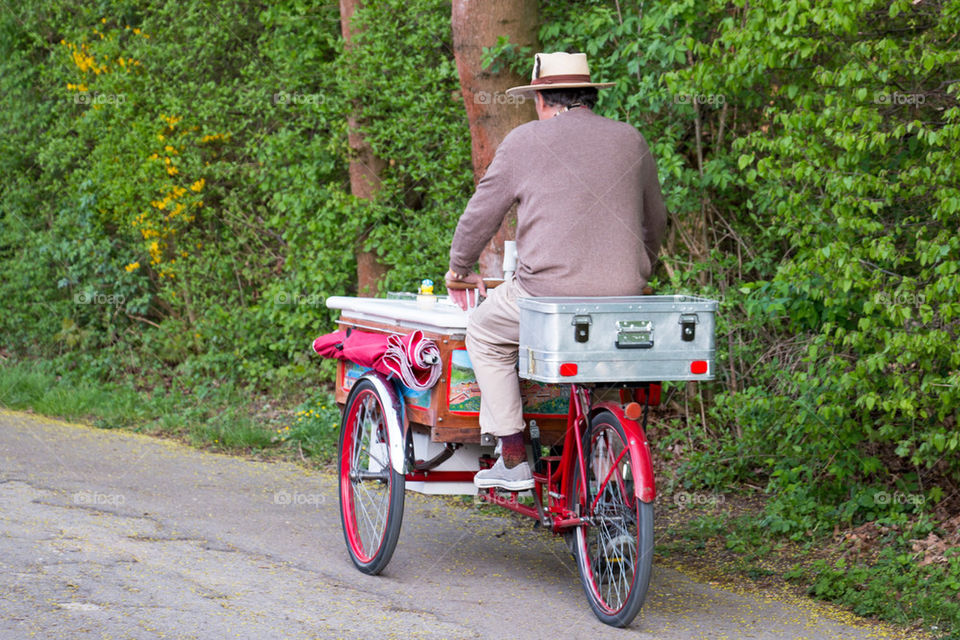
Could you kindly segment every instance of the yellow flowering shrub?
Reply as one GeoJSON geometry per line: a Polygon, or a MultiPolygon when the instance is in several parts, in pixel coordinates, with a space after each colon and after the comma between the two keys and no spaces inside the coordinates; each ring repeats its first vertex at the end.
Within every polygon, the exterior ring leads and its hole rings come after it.
{"type": "MultiPolygon", "coordinates": [[[[184,264],[203,243],[187,237],[203,208],[208,185],[204,173],[231,137],[229,132],[201,131],[198,124],[186,125],[183,114],[161,112],[135,123],[112,149],[124,157],[100,158],[100,178],[104,185],[111,185],[99,198],[98,212],[104,224],[116,229],[126,240],[129,254],[125,262],[117,266],[118,271],[147,279],[154,294],[175,302],[177,292],[167,284],[176,279],[184,264]]],[[[142,94],[144,81],[150,82],[149,71],[142,61],[144,55],[151,56],[150,35],[138,27],[116,25],[101,17],[100,24],[75,42],[64,38],[60,43],[66,53],[65,65],[74,78],[66,84],[66,90],[82,97],[73,99],[80,107],[77,119],[89,126],[117,132],[118,108],[126,103],[128,94],[142,94]]]]}

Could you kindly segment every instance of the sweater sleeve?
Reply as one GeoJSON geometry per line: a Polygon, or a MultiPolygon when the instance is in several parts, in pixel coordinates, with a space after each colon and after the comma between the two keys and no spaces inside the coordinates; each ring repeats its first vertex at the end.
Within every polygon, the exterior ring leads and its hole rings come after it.
{"type": "Polygon", "coordinates": [[[667,219],[667,213],[660,186],[656,162],[652,154],[647,148],[647,156],[644,160],[643,191],[643,210],[642,225],[644,246],[647,252],[651,269],[656,263],[665,231],[667,219]]]}
{"type": "Polygon", "coordinates": [[[516,161],[510,150],[515,137],[512,132],[502,141],[495,154],[494,158],[477,187],[458,223],[450,249],[450,268],[454,273],[465,274],[472,271],[483,249],[498,230],[506,214],[517,199],[517,189],[514,178],[518,169],[513,165],[516,161]]]}

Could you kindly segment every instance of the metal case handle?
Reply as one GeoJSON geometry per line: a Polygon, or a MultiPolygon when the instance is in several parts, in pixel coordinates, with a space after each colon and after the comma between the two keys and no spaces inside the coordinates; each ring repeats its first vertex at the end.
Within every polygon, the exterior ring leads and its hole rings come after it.
{"type": "Polygon", "coordinates": [[[636,320],[632,321],[617,321],[617,332],[616,347],[622,349],[649,349],[654,347],[654,340],[653,333],[654,329],[652,321],[642,320],[636,320]]]}

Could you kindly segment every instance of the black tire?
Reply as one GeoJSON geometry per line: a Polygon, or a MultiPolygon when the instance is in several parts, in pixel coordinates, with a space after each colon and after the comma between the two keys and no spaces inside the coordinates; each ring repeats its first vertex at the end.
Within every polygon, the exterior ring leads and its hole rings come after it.
{"type": "Polygon", "coordinates": [[[360,571],[372,575],[379,574],[389,562],[394,552],[401,528],[404,502],[404,475],[395,471],[390,463],[389,433],[386,422],[387,412],[398,412],[392,398],[370,379],[362,378],[354,386],[346,401],[342,417],[338,460],[340,515],[345,542],[354,564],[360,571]]]}
{"type": "Polygon", "coordinates": [[[616,627],[625,627],[631,623],[643,605],[650,581],[654,546],[653,539],[653,504],[639,501],[634,494],[634,471],[639,464],[627,447],[627,437],[623,427],[612,413],[605,411],[595,416],[583,437],[584,455],[588,484],[587,501],[579,505],[579,468],[575,468],[570,493],[573,509],[588,520],[588,524],[578,527],[572,535],[572,548],[586,596],[595,615],[604,623],[616,627]],[[615,461],[619,469],[608,477],[599,500],[596,493],[615,461]]]}

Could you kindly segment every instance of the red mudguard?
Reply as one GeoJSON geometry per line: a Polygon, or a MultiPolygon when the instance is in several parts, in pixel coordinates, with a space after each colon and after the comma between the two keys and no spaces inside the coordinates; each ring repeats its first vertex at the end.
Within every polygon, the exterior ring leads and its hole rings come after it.
{"type": "Polygon", "coordinates": [[[635,421],[627,418],[621,405],[611,402],[604,402],[594,405],[590,415],[591,421],[598,412],[605,410],[610,411],[620,422],[624,429],[633,458],[637,463],[635,489],[635,495],[641,501],[646,503],[653,502],[656,494],[652,464],[649,446],[646,436],[639,424],[635,421]]]}

